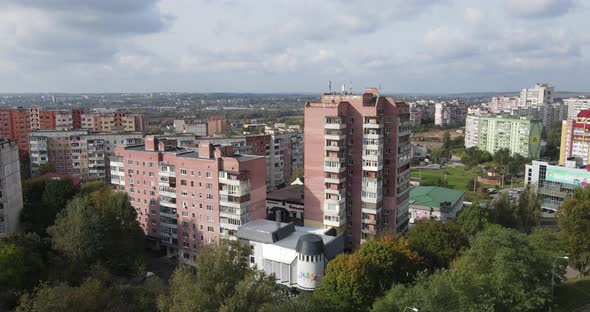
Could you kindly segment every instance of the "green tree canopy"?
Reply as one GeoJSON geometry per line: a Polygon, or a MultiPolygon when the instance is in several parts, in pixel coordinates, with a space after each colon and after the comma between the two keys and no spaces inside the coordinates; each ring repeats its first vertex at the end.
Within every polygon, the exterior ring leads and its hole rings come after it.
{"type": "Polygon", "coordinates": [[[459,256],[461,252],[469,246],[469,242],[466,234],[462,231],[461,226],[455,223],[444,223],[440,221],[432,220],[420,220],[408,234],[408,240],[411,248],[418,252],[428,269],[432,270],[449,267],[452,261],[459,256]]]}
{"type": "Polygon", "coordinates": [[[363,311],[367,309],[376,297],[380,295],[394,284],[411,282],[420,267],[420,259],[417,253],[412,251],[407,240],[399,236],[391,236],[387,235],[375,240],[371,240],[363,244],[355,253],[348,255],[339,255],[329,263],[321,286],[317,293],[337,302],[342,302],[349,306],[353,311],[363,311]]]}
{"type": "Polygon", "coordinates": [[[136,219],[136,212],[130,204],[127,194],[112,191],[109,187],[105,187],[86,195],[78,196],[71,201],[65,210],[60,213],[54,225],[48,229],[54,248],[68,258],[75,272],[82,270],[97,262],[104,264],[112,273],[120,275],[128,275],[133,274],[140,263],[145,240],[143,232],[136,219]]]}
{"type": "Polygon", "coordinates": [[[23,186],[23,209],[21,215],[23,225],[25,232],[33,232],[46,237],[46,229],[53,224],[56,218],[57,214],[65,208],[68,201],[72,199],[78,191],[70,179],[50,179],[41,177],[39,178],[34,178],[25,182],[23,186]]]}
{"type": "Polygon", "coordinates": [[[488,209],[482,207],[477,203],[466,207],[460,211],[456,220],[456,223],[461,226],[462,230],[467,234],[474,235],[478,232],[483,230],[489,223],[490,214],[488,209]]]}
{"type": "Polygon", "coordinates": [[[159,310],[172,312],[179,311],[257,311],[267,304],[282,300],[281,293],[275,284],[274,277],[269,277],[260,272],[255,272],[249,265],[250,249],[235,242],[223,241],[217,246],[209,246],[201,250],[197,257],[196,270],[182,266],[177,268],[170,281],[169,292],[159,297],[159,310]]]}
{"type": "Polygon", "coordinates": [[[571,264],[577,268],[581,275],[585,274],[590,263],[590,188],[586,187],[576,189],[571,197],[566,198],[557,213],[558,222],[565,249],[570,257],[571,264]]]}

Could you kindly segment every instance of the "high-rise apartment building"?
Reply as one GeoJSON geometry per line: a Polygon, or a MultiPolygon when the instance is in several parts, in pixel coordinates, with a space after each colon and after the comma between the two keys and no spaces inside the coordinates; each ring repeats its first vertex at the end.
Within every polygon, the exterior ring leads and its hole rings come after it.
{"type": "Polygon", "coordinates": [[[318,102],[309,102],[305,104],[304,163],[305,191],[305,225],[317,227],[333,227],[346,235],[347,247],[356,249],[360,244],[385,230],[406,231],[408,222],[410,160],[411,156],[410,135],[412,127],[408,105],[404,102],[396,102],[390,97],[381,96],[375,88],[367,88],[362,95],[344,94],[323,94],[318,102]]]}
{"type": "Polygon", "coordinates": [[[584,164],[590,164],[590,110],[583,110],[578,113],[576,118],[567,120],[562,122],[562,127],[561,142],[559,164],[564,165],[568,158],[574,157],[579,158],[583,161],[584,164]]]}
{"type": "Polygon", "coordinates": [[[117,189],[128,193],[131,203],[138,213],[138,220],[149,238],[156,247],[165,247],[169,255],[177,255],[180,260],[190,264],[194,263],[199,248],[217,241],[221,238],[235,239],[238,227],[252,220],[266,218],[265,198],[266,194],[266,169],[264,157],[236,154],[232,146],[218,146],[205,142],[200,142],[197,150],[177,147],[177,140],[147,136],[144,145],[117,147],[116,153],[118,157],[111,159],[111,182],[117,189]]]}
{"type": "Polygon", "coordinates": [[[31,172],[35,176],[42,164],[52,164],[57,173],[80,177],[84,179],[108,179],[110,157],[114,156],[115,146],[124,146],[140,144],[144,141],[142,133],[91,133],[87,130],[40,130],[29,133],[31,172]]]}
{"type": "Polygon", "coordinates": [[[525,88],[521,89],[519,101],[519,107],[527,107],[542,106],[554,103],[554,87],[547,84],[542,83],[538,83],[532,88],[525,88]]]}
{"type": "Polygon", "coordinates": [[[6,140],[0,140],[0,237],[8,235],[19,231],[20,218],[20,214],[23,207],[23,202],[20,171],[19,150],[16,141],[6,140]]]}
{"type": "Polygon", "coordinates": [[[500,149],[508,149],[511,155],[519,154],[527,158],[537,159],[540,155],[540,141],[542,129],[542,122],[537,120],[532,120],[525,118],[483,117],[479,117],[477,145],[479,149],[487,151],[493,154],[500,149]]]}
{"type": "Polygon", "coordinates": [[[564,99],[563,101],[565,105],[567,108],[567,119],[576,119],[578,115],[579,112],[583,110],[589,110],[590,108],[590,98],[586,97],[579,97],[577,98],[572,98],[564,99]]]}
{"type": "Polygon", "coordinates": [[[440,102],[435,104],[435,110],[434,121],[435,125],[444,126],[459,126],[464,124],[467,111],[467,106],[464,102],[460,101],[449,101],[447,102],[440,102]]]}

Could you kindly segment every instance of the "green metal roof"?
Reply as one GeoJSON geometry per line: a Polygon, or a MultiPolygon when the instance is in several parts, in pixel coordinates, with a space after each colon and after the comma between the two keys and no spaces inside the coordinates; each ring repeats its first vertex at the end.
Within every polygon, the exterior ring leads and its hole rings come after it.
{"type": "Polygon", "coordinates": [[[410,192],[410,203],[414,205],[422,206],[427,207],[436,207],[440,208],[441,203],[446,202],[450,202],[452,206],[463,196],[464,192],[446,188],[434,186],[417,186],[412,188],[410,192]]]}

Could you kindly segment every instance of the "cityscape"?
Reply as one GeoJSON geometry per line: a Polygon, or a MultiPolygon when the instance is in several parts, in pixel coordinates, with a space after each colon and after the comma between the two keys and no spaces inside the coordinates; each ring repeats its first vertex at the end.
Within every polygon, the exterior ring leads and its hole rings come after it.
{"type": "Polygon", "coordinates": [[[586,77],[588,36],[581,31],[589,5],[577,0],[445,1],[404,1],[264,3],[193,1],[8,1],[0,6],[0,37],[11,43],[0,43],[0,202],[0,311],[266,311],[434,312],[441,311],[590,311],[590,86],[586,77]]]}

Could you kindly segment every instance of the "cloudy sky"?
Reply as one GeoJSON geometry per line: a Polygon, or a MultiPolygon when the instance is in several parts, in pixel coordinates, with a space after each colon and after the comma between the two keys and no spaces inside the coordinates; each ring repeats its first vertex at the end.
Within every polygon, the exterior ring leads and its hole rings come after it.
{"type": "Polygon", "coordinates": [[[327,90],[328,80],[333,80],[335,86],[351,80],[356,92],[365,86],[379,86],[388,93],[500,91],[516,90],[542,81],[551,83],[559,90],[590,91],[590,1],[576,0],[160,0],[0,0],[0,92],[142,92],[146,91],[231,92],[319,92],[327,90]]]}

